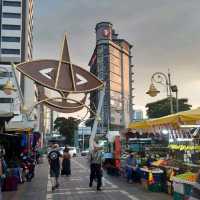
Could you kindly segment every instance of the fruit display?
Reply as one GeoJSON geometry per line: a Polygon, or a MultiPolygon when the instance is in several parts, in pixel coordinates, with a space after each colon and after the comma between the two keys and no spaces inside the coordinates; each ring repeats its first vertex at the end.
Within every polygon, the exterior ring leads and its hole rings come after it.
{"type": "Polygon", "coordinates": [[[185,181],[192,182],[196,182],[197,178],[197,174],[190,172],[186,172],[186,173],[175,176],[176,180],[179,179],[185,181]]]}
{"type": "Polygon", "coordinates": [[[168,161],[167,163],[167,160],[166,160],[160,159],[162,160],[155,161],[151,164],[154,166],[163,166],[167,165],[168,161]]]}
{"type": "Polygon", "coordinates": [[[200,151],[200,145],[194,145],[196,146],[188,145],[184,145],[170,144],[168,147],[173,150],[186,151],[194,151],[192,150],[200,151]]]}
{"type": "Polygon", "coordinates": [[[182,162],[176,160],[172,160],[168,159],[170,160],[161,159],[160,160],[152,162],[152,165],[155,166],[165,167],[170,168],[170,167],[173,168],[177,168],[178,169],[181,165],[182,167],[182,162]]]}

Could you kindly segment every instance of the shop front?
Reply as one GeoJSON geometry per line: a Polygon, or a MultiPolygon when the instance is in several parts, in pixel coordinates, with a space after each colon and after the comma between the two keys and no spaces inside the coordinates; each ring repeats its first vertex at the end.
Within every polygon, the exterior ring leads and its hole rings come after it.
{"type": "Polygon", "coordinates": [[[0,165],[1,171],[0,169],[1,175],[0,173],[1,181],[1,191],[10,191],[17,190],[19,184],[21,184],[27,181],[31,181],[34,176],[35,166],[39,160],[39,150],[41,146],[41,136],[39,132],[34,132],[32,127],[24,127],[12,128],[4,125],[3,131],[0,134],[0,146],[1,154],[0,165]]]}

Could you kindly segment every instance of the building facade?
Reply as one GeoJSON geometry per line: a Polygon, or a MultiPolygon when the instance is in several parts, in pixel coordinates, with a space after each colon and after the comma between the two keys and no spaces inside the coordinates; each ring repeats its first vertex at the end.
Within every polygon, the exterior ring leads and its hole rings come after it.
{"type": "MultiPolygon", "coordinates": [[[[89,127],[84,127],[80,126],[78,129],[78,142],[76,146],[75,144],[76,148],[78,146],[80,150],[84,150],[89,148],[89,139],[91,135],[91,128],[89,127]]],[[[76,145],[76,142],[75,143],[76,145]]]]}
{"type": "Polygon", "coordinates": [[[135,109],[132,116],[133,116],[132,119],[133,120],[134,120],[138,121],[143,120],[143,111],[139,109],[135,109]]]}
{"type": "MultiPolygon", "coordinates": [[[[32,42],[33,38],[32,34],[33,24],[33,0],[0,0],[0,62],[0,71],[4,71],[0,75],[0,85],[2,86],[10,78],[14,84],[15,82],[14,77],[12,73],[10,65],[12,62],[17,64],[18,63],[30,60],[32,59],[32,49],[33,47],[32,42]]],[[[16,92],[11,95],[7,95],[2,91],[0,89],[0,111],[7,112],[13,112],[19,115],[20,109],[20,103],[18,98],[18,93],[16,92]]],[[[24,97],[25,105],[33,105],[35,93],[33,82],[29,79],[25,77],[17,72],[17,77],[24,97]]]]}
{"type": "MultiPolygon", "coordinates": [[[[93,54],[89,63],[90,71],[94,74],[100,79],[106,82],[106,88],[103,106],[101,114],[101,121],[98,128],[100,132],[106,132],[109,130],[118,130],[127,127],[132,115],[133,109],[133,66],[131,62],[131,53],[132,45],[124,39],[120,39],[113,28],[113,25],[109,22],[101,22],[96,25],[96,46],[93,54]]],[[[97,91],[91,93],[90,98],[91,107],[94,111],[98,104],[99,95],[98,91],[97,91]]]]}

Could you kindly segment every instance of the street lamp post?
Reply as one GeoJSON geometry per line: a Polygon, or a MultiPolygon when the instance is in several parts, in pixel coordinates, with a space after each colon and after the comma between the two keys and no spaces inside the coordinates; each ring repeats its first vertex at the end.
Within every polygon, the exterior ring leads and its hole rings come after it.
{"type": "Polygon", "coordinates": [[[173,106],[173,99],[172,92],[175,92],[176,94],[176,111],[177,113],[179,109],[178,100],[178,90],[176,85],[171,85],[171,75],[169,71],[168,71],[167,75],[161,72],[155,72],[151,77],[151,84],[149,90],[145,93],[147,94],[151,96],[151,97],[155,97],[160,91],[156,89],[154,83],[158,83],[162,85],[165,85],[166,87],[167,96],[170,98],[170,113],[172,114],[174,113],[173,106]]]}
{"type": "Polygon", "coordinates": [[[84,152],[85,141],[85,137],[83,127],[82,129],[82,149],[84,152]]]}

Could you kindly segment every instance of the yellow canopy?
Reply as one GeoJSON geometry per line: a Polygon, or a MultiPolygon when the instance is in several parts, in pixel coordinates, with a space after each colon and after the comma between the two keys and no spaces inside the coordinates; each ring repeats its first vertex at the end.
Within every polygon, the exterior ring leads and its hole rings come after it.
{"type": "Polygon", "coordinates": [[[172,124],[185,123],[189,123],[193,122],[200,121],[200,108],[196,108],[198,109],[188,110],[190,111],[185,111],[158,118],[146,120],[138,122],[131,122],[128,127],[128,128],[133,129],[143,129],[150,128],[153,126],[161,126],[167,124],[172,124]]]}
{"type": "Polygon", "coordinates": [[[128,128],[135,129],[141,129],[150,127],[150,125],[148,123],[149,120],[145,120],[143,121],[137,122],[133,122],[129,124],[128,128]]]}

